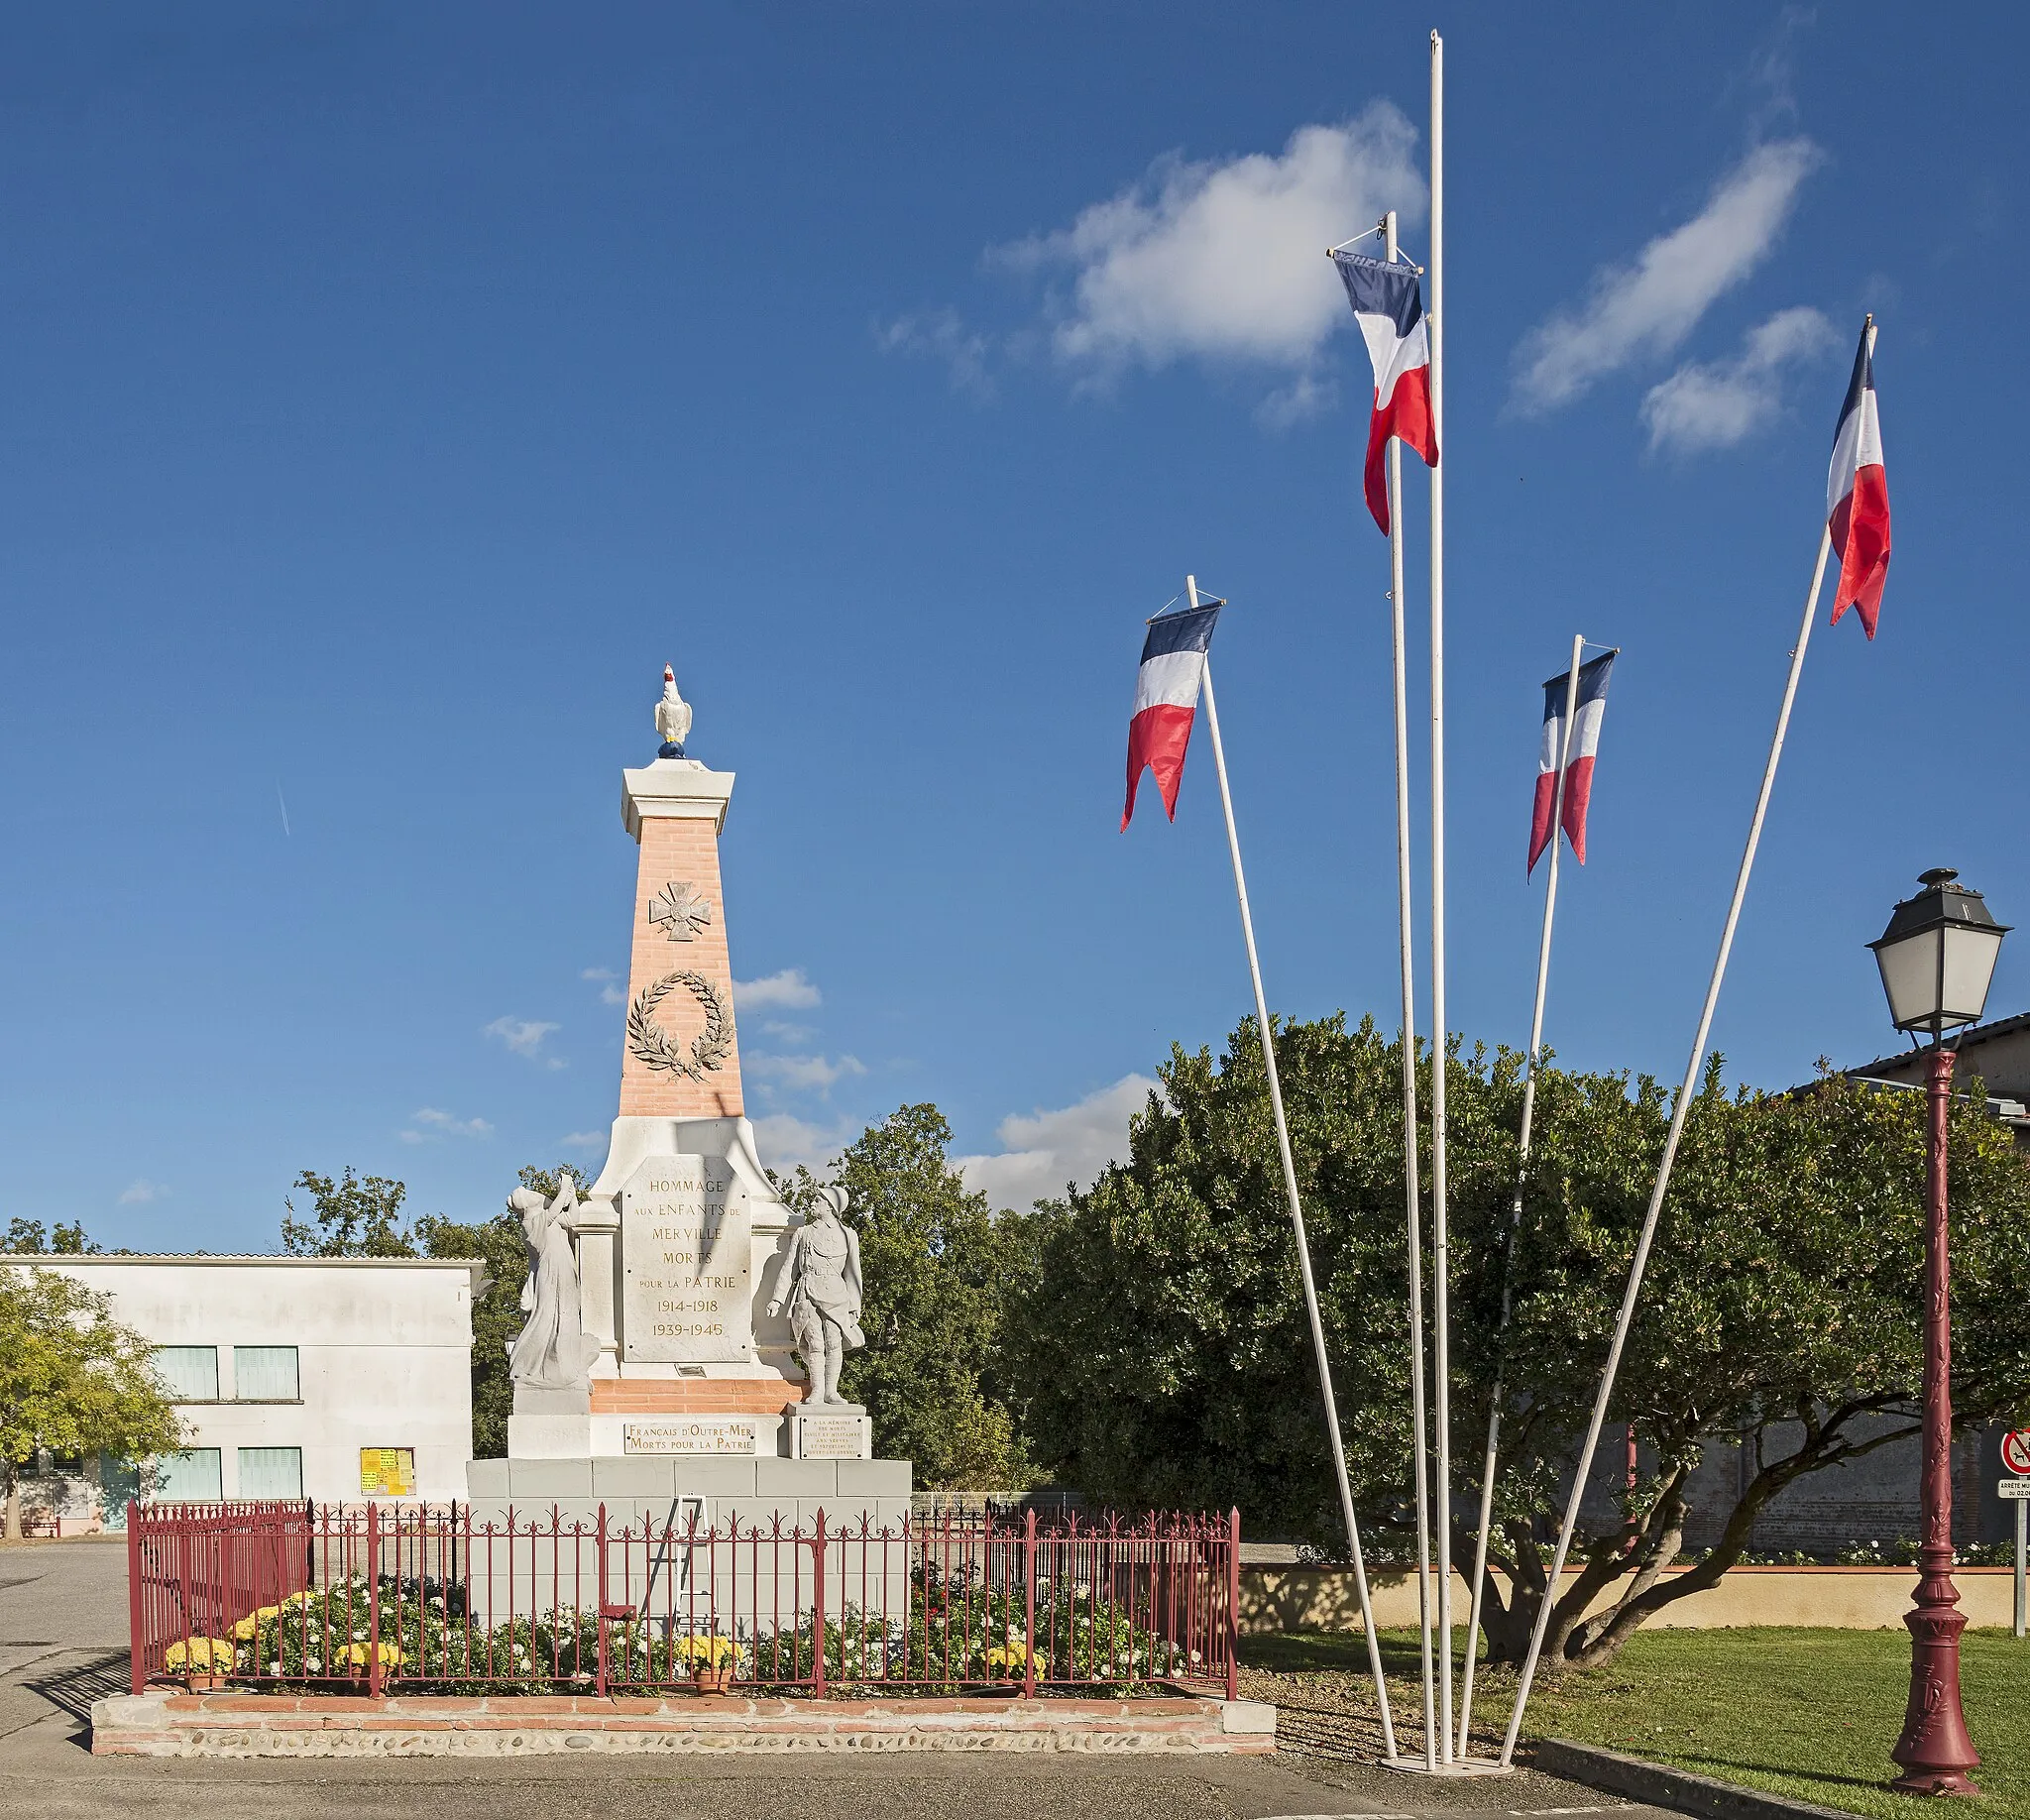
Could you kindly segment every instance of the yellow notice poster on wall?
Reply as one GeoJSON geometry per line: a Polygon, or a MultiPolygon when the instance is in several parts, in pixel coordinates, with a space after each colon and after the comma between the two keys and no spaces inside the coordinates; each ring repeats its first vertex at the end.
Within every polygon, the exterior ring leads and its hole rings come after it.
{"type": "Polygon", "coordinates": [[[408,1447],[362,1448],[360,1455],[360,1488],[362,1497],[409,1497],[414,1495],[414,1451],[408,1447]]]}

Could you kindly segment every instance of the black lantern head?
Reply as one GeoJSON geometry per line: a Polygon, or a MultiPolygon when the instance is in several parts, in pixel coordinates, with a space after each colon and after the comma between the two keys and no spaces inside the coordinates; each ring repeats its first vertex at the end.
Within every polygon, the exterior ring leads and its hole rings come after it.
{"type": "Polygon", "coordinates": [[[1923,890],[1896,906],[1883,937],[1868,945],[1875,956],[1896,1029],[1928,1032],[1936,1043],[1946,1030],[1976,1023],[1982,1014],[2001,940],[2008,928],[1995,922],[1979,893],[1955,883],[1958,873],[1950,868],[1936,868],[1919,875],[1923,890]]]}

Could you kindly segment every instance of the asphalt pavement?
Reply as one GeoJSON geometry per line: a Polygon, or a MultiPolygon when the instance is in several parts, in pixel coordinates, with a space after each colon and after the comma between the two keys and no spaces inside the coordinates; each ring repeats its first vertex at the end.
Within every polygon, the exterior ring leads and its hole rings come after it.
{"type": "Polygon", "coordinates": [[[557,1758],[515,1762],[92,1759],[88,1752],[90,1700],[127,1689],[125,1550],[118,1542],[72,1541],[0,1546],[0,1814],[55,1820],[125,1820],[151,1810],[205,1813],[206,1820],[357,1820],[362,1812],[458,1820],[918,1820],[1006,1815],[1031,1820],[1460,1820],[1614,1815],[1616,1820],[1661,1820],[1656,1811],[1537,1774],[1436,1783],[1307,1752],[1274,1757],[1174,1759],[1004,1756],[741,1758],[670,1760],[557,1758]]]}

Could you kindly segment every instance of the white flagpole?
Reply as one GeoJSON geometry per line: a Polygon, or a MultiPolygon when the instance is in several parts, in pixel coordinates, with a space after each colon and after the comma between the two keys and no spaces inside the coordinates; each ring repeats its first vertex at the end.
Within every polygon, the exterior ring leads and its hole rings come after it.
{"type": "Polygon", "coordinates": [[[1637,1241],[1623,1302],[1567,1504],[1543,1599],[1535,1623],[1504,1742],[1501,1763],[1511,1763],[1540,1652],[1624,1348],[1628,1336],[1677,1150],[1697,1082],[1712,1022],[1769,802],[1831,548],[1830,524],[1822,533],[1814,571],[1749,830],[1718,951],[1651,1195],[1637,1241]]]}
{"type": "Polygon", "coordinates": [[[1512,1306],[1512,1282],[1530,1155],[1536,1082],[1540,1057],[1559,864],[1560,834],[1566,779],[1574,732],[1584,637],[1575,633],[1567,682],[1563,726],[1557,753],[1550,823],[1550,854],[1536,973],[1520,1129],[1517,1177],[1507,1241],[1500,1317],[1496,1339],[1497,1365],[1486,1438],[1457,1738],[1457,1755],[1463,1760],[1469,1753],[1478,1636],[1482,1613],[1504,1389],[1499,1350],[1504,1343],[1512,1306]]]}
{"type": "MultiPolygon", "coordinates": [[[[1202,671],[1202,688],[1258,1019],[1258,1025],[1281,1161],[1322,1395],[1325,1417],[1373,1677],[1377,1691],[1386,1757],[1396,1756],[1393,1724],[1327,1356],[1253,927],[1216,709],[1208,655],[1202,671]]],[[[1187,577],[1187,592],[1192,610],[1200,605],[1194,577],[1187,577]]]]}
{"type": "MultiPolygon", "coordinates": [[[[1387,482],[1390,518],[1391,592],[1395,710],[1400,974],[1402,1003],[1403,1143],[1406,1200],[1416,1559],[1426,1769],[1436,1768],[1429,1521],[1419,1165],[1417,1138],[1405,592],[1400,441],[1392,437],[1387,444],[1387,482]]],[[[1392,209],[1384,217],[1385,256],[1392,265],[1398,257],[1397,216],[1392,209]]]]}
{"type": "Polygon", "coordinates": [[[1449,1399],[1449,1293],[1446,1083],[1447,1069],[1444,723],[1443,700],[1443,436],[1441,344],[1443,320],[1443,49],[1440,35],[1430,32],[1430,297],[1427,321],[1432,437],[1439,456],[1429,469],[1431,543],[1429,558],[1431,739],[1431,1057],[1432,1297],[1435,1467],[1435,1496],[1432,1514],[1436,1529],[1438,1606],[1440,1742],[1444,1762],[1452,1761],[1452,1601],[1449,1399]]]}

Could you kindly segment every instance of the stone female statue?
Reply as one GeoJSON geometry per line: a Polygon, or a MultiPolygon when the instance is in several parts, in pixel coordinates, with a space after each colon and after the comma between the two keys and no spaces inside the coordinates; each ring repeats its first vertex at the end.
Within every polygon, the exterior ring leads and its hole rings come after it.
{"type": "Polygon", "coordinates": [[[838,1386],[845,1353],[865,1346],[861,1329],[862,1282],[858,1236],[840,1221],[849,1199],[845,1189],[833,1187],[819,1190],[814,1209],[793,1233],[775,1299],[767,1305],[770,1316],[779,1313],[787,1300],[791,1327],[811,1384],[807,1405],[843,1405],[838,1386]]]}
{"type": "Polygon", "coordinates": [[[577,1206],[575,1180],[566,1172],[558,1194],[547,1201],[539,1192],[523,1187],[509,1195],[509,1206],[520,1218],[530,1269],[519,1302],[529,1319],[508,1347],[510,1378],[515,1384],[548,1390],[582,1389],[600,1352],[599,1342],[583,1331],[579,1281],[570,1236],[570,1219],[577,1206]]]}

